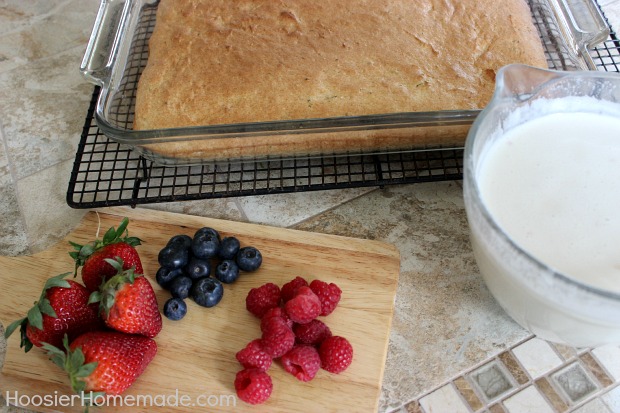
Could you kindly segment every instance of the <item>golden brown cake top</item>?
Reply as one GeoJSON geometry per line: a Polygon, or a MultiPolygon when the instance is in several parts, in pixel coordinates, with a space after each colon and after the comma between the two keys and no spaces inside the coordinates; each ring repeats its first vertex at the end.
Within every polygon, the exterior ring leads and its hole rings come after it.
{"type": "Polygon", "coordinates": [[[482,108],[492,96],[495,72],[508,62],[547,67],[539,36],[531,21],[530,10],[523,0],[504,1],[488,0],[354,0],[332,1],[298,0],[160,0],[154,32],[149,43],[150,53],[147,65],[139,81],[134,129],[150,129],[230,123],[403,112],[482,108]]]}

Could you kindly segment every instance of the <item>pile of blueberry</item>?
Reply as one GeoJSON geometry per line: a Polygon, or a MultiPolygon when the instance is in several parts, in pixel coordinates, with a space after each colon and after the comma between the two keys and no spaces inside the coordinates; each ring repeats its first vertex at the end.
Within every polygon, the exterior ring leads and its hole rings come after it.
{"type": "Polygon", "coordinates": [[[179,320],[185,316],[187,309],[185,301],[188,297],[192,299],[199,305],[206,307],[213,307],[221,301],[224,292],[222,283],[229,284],[236,281],[241,271],[249,272],[256,271],[262,263],[262,256],[259,250],[251,246],[241,247],[239,240],[233,236],[221,238],[217,230],[207,227],[203,227],[196,231],[193,237],[183,234],[172,236],[166,246],[159,251],[158,260],[160,267],[156,274],[156,280],[159,285],[170,292],[172,296],[164,305],[164,315],[172,320],[179,320]]]}

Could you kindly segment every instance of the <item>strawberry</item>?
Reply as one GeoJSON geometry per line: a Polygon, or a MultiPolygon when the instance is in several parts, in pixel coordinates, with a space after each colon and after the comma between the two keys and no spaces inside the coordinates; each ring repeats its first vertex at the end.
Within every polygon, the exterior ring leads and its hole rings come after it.
{"type": "Polygon", "coordinates": [[[52,361],[68,373],[73,391],[86,397],[86,402],[94,402],[87,397],[92,396],[95,402],[104,393],[108,395],[119,395],[129,388],[144,371],[155,356],[157,351],[157,345],[155,341],[143,336],[126,334],[112,331],[97,331],[83,334],[70,343],[66,336],[63,341],[63,349],[47,344],[43,345],[52,361]]]}
{"type": "Polygon", "coordinates": [[[27,316],[12,323],[7,328],[4,334],[7,338],[20,326],[21,340],[20,346],[27,352],[34,346],[41,347],[44,342],[57,346],[62,343],[63,335],[68,334],[70,340],[85,332],[104,328],[104,324],[98,314],[97,306],[88,304],[90,292],[82,285],[74,281],[64,279],[69,273],[64,273],[47,280],[39,298],[28,312],[27,316]]]}
{"type": "Polygon", "coordinates": [[[115,259],[117,257],[123,261],[125,270],[134,267],[135,274],[143,274],[143,269],[141,261],[135,247],[141,244],[141,240],[136,237],[129,237],[126,230],[128,223],[128,219],[124,218],[118,228],[111,227],[106,233],[102,240],[96,240],[85,245],[81,245],[73,242],[69,243],[75,248],[68,254],[75,260],[75,275],[77,275],[77,271],[80,266],[82,267],[81,274],[83,283],[89,291],[96,291],[103,282],[117,273],[116,269],[108,264],[105,260],[107,258],[115,259]]]}
{"type": "Polygon", "coordinates": [[[154,290],[148,280],[141,274],[136,274],[132,268],[125,270],[122,260],[106,259],[106,262],[116,270],[116,274],[104,283],[99,290],[92,293],[88,303],[99,302],[101,315],[106,325],[111,328],[118,331],[131,334],[138,334],[153,338],[162,330],[162,320],[154,290]]]}

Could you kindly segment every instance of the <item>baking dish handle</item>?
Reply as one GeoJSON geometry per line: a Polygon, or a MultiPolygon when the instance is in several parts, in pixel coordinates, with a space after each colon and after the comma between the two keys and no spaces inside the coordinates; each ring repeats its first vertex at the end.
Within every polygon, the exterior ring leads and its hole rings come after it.
{"type": "Polygon", "coordinates": [[[610,34],[610,30],[597,4],[592,0],[550,0],[554,6],[560,29],[565,38],[569,40],[574,53],[585,61],[587,68],[583,69],[598,70],[588,50],[607,39],[610,34]]]}
{"type": "Polygon", "coordinates": [[[86,49],[81,65],[80,70],[83,76],[90,82],[103,86],[109,82],[112,67],[118,47],[122,30],[130,7],[131,0],[101,0],[99,8],[89,42],[86,49]]]}

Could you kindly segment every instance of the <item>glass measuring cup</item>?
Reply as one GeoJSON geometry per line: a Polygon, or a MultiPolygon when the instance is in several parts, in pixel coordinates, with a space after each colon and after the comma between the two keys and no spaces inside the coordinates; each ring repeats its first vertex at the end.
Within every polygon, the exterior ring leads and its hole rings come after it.
{"type": "MultiPolygon", "coordinates": [[[[506,133],[531,121],[555,113],[581,113],[600,114],[620,120],[620,75],[600,72],[559,72],[534,68],[522,65],[508,65],[498,72],[494,97],[474,122],[467,139],[464,158],[464,196],[473,250],[481,273],[491,293],[510,316],[522,326],[541,338],[578,347],[591,347],[606,344],[620,344],[620,290],[606,289],[557,270],[555,266],[538,259],[535,251],[526,250],[499,224],[481,195],[480,178],[480,166],[489,149],[504,137],[506,133]]],[[[607,189],[616,193],[620,203],[620,185],[607,189]]],[[[559,174],[562,170],[552,170],[549,174],[559,174]]],[[[528,217],[523,217],[524,226],[528,224],[528,217]]],[[[620,128],[616,136],[620,141],[620,128]]],[[[620,175],[620,167],[614,173],[620,175]]],[[[537,155],[532,147],[532,156],[537,155]]],[[[620,260],[620,245],[617,254],[620,260]]],[[[514,214],[524,214],[515,210],[514,214]]],[[[568,191],[575,189],[567,186],[568,191]]]]}

